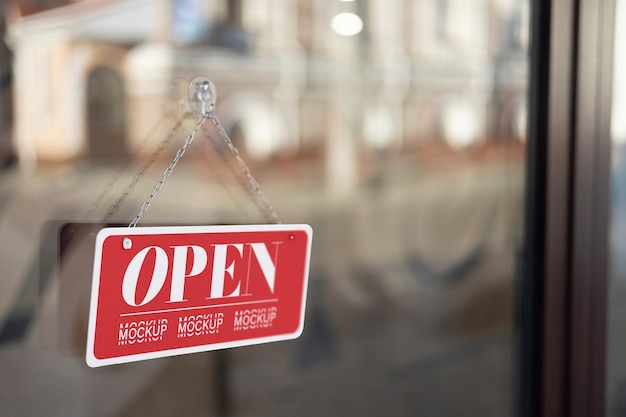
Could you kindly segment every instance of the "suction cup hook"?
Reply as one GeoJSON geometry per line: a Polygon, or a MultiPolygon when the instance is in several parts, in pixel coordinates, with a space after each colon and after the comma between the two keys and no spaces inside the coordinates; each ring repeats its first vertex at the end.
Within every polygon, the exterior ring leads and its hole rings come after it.
{"type": "Polygon", "coordinates": [[[212,116],[215,108],[216,98],[216,93],[214,84],[207,78],[202,76],[197,76],[190,81],[187,87],[187,99],[189,107],[192,111],[208,118],[212,116]]]}

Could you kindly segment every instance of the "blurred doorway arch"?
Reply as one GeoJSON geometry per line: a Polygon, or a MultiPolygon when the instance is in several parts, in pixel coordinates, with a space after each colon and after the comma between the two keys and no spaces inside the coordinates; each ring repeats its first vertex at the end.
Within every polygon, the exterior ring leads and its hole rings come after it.
{"type": "Polygon", "coordinates": [[[125,125],[125,91],[123,81],[116,71],[108,67],[98,66],[89,74],[87,86],[87,128],[89,147],[89,157],[94,160],[102,161],[126,159],[128,156],[126,148],[125,125]]]}

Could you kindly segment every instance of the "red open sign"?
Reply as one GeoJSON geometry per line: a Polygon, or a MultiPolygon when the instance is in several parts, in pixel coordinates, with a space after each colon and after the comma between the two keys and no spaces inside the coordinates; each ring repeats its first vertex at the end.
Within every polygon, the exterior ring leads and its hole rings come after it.
{"type": "Polygon", "coordinates": [[[86,358],[88,366],[94,367],[154,358],[297,338],[303,331],[312,231],[308,225],[247,225],[233,226],[106,228],[97,233],[86,358]]]}

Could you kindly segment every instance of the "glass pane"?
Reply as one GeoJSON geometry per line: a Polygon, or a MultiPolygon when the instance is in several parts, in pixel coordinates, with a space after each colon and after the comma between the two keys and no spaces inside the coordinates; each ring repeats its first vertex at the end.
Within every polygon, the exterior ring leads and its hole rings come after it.
{"type": "Polygon", "coordinates": [[[626,108],[626,55],[622,46],[626,36],[626,2],[622,0],[616,0],[615,27],[615,38],[613,82],[613,102],[611,127],[613,144],[612,155],[612,211],[610,233],[610,248],[611,264],[608,317],[607,399],[607,416],[620,416],[626,413],[626,368],[625,341],[623,335],[625,313],[623,300],[626,295],[626,265],[625,261],[626,247],[626,195],[625,191],[626,171],[626,124],[623,115],[626,108]]]}
{"type": "Polygon", "coordinates": [[[524,191],[529,9],[528,0],[358,0],[354,1],[276,0],[192,0],[104,2],[58,0],[30,2],[5,10],[7,45],[0,44],[0,164],[0,415],[101,416],[404,415],[501,417],[512,415],[514,307],[517,257],[521,247],[524,191]],[[304,332],[297,340],[183,355],[92,369],[84,361],[93,264],[94,238],[100,222],[127,225],[135,216],[194,127],[198,116],[186,117],[186,82],[198,74],[211,78],[218,92],[216,114],[265,196],[265,202],[212,124],[204,123],[143,216],[138,225],[268,223],[268,202],[284,223],[307,223],[313,227],[313,243],[304,332]]]}

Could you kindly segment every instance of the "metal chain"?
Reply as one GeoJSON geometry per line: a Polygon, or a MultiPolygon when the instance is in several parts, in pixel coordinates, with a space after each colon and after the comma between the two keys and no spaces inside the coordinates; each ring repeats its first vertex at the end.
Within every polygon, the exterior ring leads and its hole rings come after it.
{"type": "Polygon", "coordinates": [[[172,161],[163,174],[161,178],[157,183],[151,193],[142,205],[137,214],[128,227],[135,227],[143,214],[147,210],[154,199],[163,186],[165,181],[169,177],[177,163],[184,154],[189,145],[192,143],[196,134],[203,124],[207,117],[204,116],[199,119],[194,127],[185,140],[184,144],[180,147],[172,161]]]}
{"type": "MultiPolygon", "coordinates": [[[[241,157],[237,149],[214,113],[213,109],[215,102],[214,88],[210,81],[206,79],[194,84],[196,88],[194,99],[200,100],[202,105],[201,110],[202,116],[197,122],[151,192],[140,208],[137,214],[127,227],[135,227],[154,199],[159,192],[177,164],[193,141],[196,135],[206,120],[210,119],[216,128],[222,140],[234,158],[245,180],[237,173],[235,176],[252,201],[263,211],[269,221],[277,224],[282,222],[252,175],[248,167],[241,157]],[[250,188],[244,183],[246,179],[250,188]],[[211,108],[206,108],[209,103],[211,108]]],[[[133,191],[136,185],[144,176],[147,170],[156,160],[159,154],[165,149],[181,126],[186,115],[182,116],[147,162],[136,174],[132,181],[124,190],[122,194],[110,208],[102,223],[107,223],[112,216],[117,212],[124,201],[133,191]]],[[[122,175],[120,172],[92,207],[89,213],[99,204],[105,194],[110,191],[114,182],[122,175]]],[[[232,173],[233,169],[222,151],[215,145],[215,149],[232,173]]]]}
{"type": "Polygon", "coordinates": [[[153,138],[165,119],[163,117],[158,120],[135,150],[132,155],[130,161],[117,171],[113,179],[108,183],[83,217],[83,221],[87,220],[101,204],[106,195],[111,192],[115,184],[128,169],[131,165],[131,161],[134,160],[153,138]]]}
{"type": "MultiPolygon", "coordinates": [[[[203,126],[203,131],[207,140],[206,146],[207,146],[209,152],[216,154],[237,181],[243,190],[247,193],[250,200],[254,202],[262,212],[262,208],[258,202],[254,199],[251,191],[242,178],[237,173],[227,159],[224,150],[219,145],[219,143],[211,138],[207,131],[206,126],[203,126]]],[[[244,208],[238,197],[227,184],[226,180],[217,167],[208,161],[207,168],[227,194],[228,195],[244,218],[248,220],[251,218],[244,208]]]]}
{"type": "MultiPolygon", "coordinates": [[[[226,145],[223,140],[219,142],[213,139],[208,132],[205,132],[207,140],[212,144],[212,148],[219,157],[224,165],[240,187],[240,189],[244,191],[248,198],[259,210],[266,218],[270,222],[274,221],[267,213],[263,205],[255,195],[254,191],[250,187],[241,169],[236,169],[228,159],[227,154],[231,152],[225,149],[226,145]],[[219,146],[221,142],[223,146],[219,146]]],[[[222,176],[216,175],[218,181],[229,194],[241,212],[245,213],[243,208],[232,193],[228,192],[229,188],[222,176]]],[[[213,171],[217,171],[212,167],[208,167],[213,171]]]]}
{"type": "Polygon", "coordinates": [[[210,119],[217,129],[220,136],[228,148],[238,164],[241,171],[245,176],[254,193],[264,209],[266,215],[271,222],[280,225],[281,221],[271,204],[261,189],[261,187],[252,175],[248,167],[241,157],[237,149],[221,124],[217,116],[211,114],[210,119]]]}
{"type": "Polygon", "coordinates": [[[161,152],[166,149],[169,144],[178,132],[186,119],[185,114],[179,118],[174,126],[170,130],[166,136],[161,142],[157,148],[146,162],[135,175],[131,182],[127,185],[119,197],[109,209],[107,213],[101,221],[102,224],[106,224],[112,216],[116,214],[119,209],[128,196],[133,192],[136,185],[145,175],[145,174],[150,167],[158,158],[161,152]]]}

